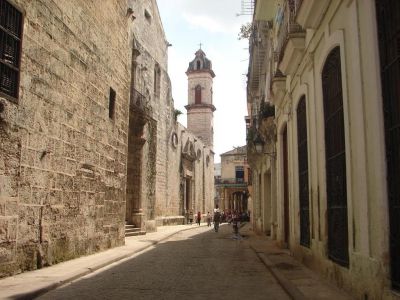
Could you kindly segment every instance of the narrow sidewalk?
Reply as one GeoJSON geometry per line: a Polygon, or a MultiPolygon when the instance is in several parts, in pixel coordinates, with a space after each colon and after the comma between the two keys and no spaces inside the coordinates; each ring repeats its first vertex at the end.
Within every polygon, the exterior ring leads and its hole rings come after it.
{"type": "MultiPolygon", "coordinates": [[[[31,299],[36,297],[58,287],[102,268],[110,264],[134,255],[168,238],[181,231],[198,228],[198,226],[192,225],[176,225],[174,226],[167,226],[159,227],[157,232],[149,233],[142,235],[125,238],[125,245],[90,255],[71,260],[41,269],[22,273],[17,275],[5,278],[0,280],[0,299],[31,299]]],[[[202,224],[201,227],[206,226],[206,224],[202,224]]]]}
{"type": "Polygon", "coordinates": [[[322,300],[335,299],[348,300],[353,299],[352,297],[334,285],[330,283],[319,275],[306,267],[292,256],[287,249],[282,249],[276,245],[275,241],[266,236],[255,234],[252,230],[250,224],[246,224],[240,231],[249,245],[257,255],[262,262],[290,296],[294,300],[314,299],[322,300]]]}

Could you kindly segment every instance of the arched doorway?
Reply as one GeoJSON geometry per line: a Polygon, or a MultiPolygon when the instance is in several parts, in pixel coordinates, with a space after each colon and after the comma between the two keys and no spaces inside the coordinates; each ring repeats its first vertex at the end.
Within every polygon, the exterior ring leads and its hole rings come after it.
{"type": "Polygon", "coordinates": [[[344,124],[343,101],[340,48],[336,46],[329,54],[323,68],[322,75],[323,100],[325,127],[325,148],[326,170],[327,213],[328,235],[328,255],[331,260],[343,266],[349,266],[348,239],[347,200],[346,165],[346,156],[344,124]]]}
{"type": "Polygon", "coordinates": [[[290,232],[289,209],[289,190],[288,185],[289,187],[288,178],[288,143],[287,126],[286,123],[282,133],[282,155],[283,177],[283,202],[284,232],[284,241],[287,245],[289,244],[290,232]]]}
{"type": "Polygon", "coordinates": [[[400,2],[397,0],[377,0],[376,3],[380,57],[383,106],[385,125],[385,134],[386,154],[388,195],[390,236],[389,236],[391,259],[390,265],[391,273],[392,287],[397,290],[400,290],[400,221],[400,186],[399,182],[400,166],[400,60],[400,2]]]}
{"type": "Polygon", "coordinates": [[[299,184],[299,196],[300,218],[300,244],[307,247],[310,247],[310,214],[309,201],[308,160],[308,153],[307,130],[306,107],[306,101],[305,96],[302,96],[299,102],[297,109],[297,122],[298,162],[299,184]]]}

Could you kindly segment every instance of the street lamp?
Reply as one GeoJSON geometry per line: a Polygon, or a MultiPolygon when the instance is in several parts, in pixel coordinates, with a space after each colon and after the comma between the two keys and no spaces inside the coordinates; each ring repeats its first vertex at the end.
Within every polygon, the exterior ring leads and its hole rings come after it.
{"type": "Polygon", "coordinates": [[[261,154],[263,150],[264,142],[259,133],[258,132],[256,137],[253,141],[256,151],[259,154],[261,154]]]}
{"type": "Polygon", "coordinates": [[[265,143],[261,137],[261,136],[258,132],[257,135],[255,139],[254,138],[253,143],[255,147],[256,152],[259,154],[265,154],[273,158],[275,158],[276,153],[274,152],[276,151],[270,152],[263,152],[264,145],[265,143]]]}

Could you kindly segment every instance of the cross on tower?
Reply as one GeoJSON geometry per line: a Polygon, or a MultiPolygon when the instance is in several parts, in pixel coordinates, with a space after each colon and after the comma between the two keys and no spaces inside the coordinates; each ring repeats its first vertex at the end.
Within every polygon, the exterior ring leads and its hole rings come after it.
{"type": "Polygon", "coordinates": [[[199,47],[200,45],[200,49],[201,49],[202,43],[200,41],[199,47]]]}

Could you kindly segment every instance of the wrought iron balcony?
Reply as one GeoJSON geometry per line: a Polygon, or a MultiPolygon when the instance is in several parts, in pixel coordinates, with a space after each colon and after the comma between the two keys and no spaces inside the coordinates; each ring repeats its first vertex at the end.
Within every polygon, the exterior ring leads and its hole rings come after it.
{"type": "Polygon", "coordinates": [[[219,178],[215,180],[215,184],[221,184],[219,185],[228,184],[247,184],[247,182],[245,182],[244,178],[219,178]]]}
{"type": "Polygon", "coordinates": [[[131,91],[130,108],[134,110],[138,110],[146,114],[150,114],[151,112],[151,107],[149,107],[148,100],[146,97],[134,88],[132,88],[131,91]]]}
{"type": "Polygon", "coordinates": [[[282,7],[278,11],[276,17],[276,21],[279,27],[277,37],[275,48],[275,53],[278,65],[283,58],[285,47],[291,34],[303,32],[303,28],[295,21],[297,12],[301,5],[302,0],[288,0],[283,3],[282,7]]]}

